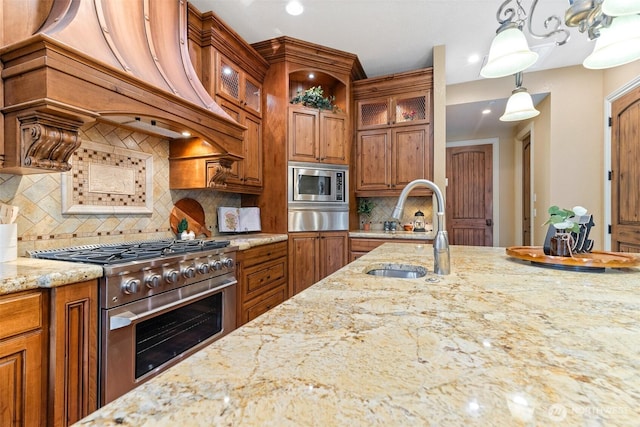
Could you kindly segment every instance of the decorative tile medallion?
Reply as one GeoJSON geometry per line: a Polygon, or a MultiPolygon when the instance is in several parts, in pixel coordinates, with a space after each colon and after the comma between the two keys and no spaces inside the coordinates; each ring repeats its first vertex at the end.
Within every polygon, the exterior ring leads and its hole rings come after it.
{"type": "Polygon", "coordinates": [[[153,159],[151,154],[103,144],[94,142],[86,141],[82,145],[71,158],[72,170],[63,174],[62,183],[62,212],[66,214],[75,214],[79,213],[92,214],[104,213],[108,214],[129,213],[138,213],[149,214],[153,213],[153,159]]]}

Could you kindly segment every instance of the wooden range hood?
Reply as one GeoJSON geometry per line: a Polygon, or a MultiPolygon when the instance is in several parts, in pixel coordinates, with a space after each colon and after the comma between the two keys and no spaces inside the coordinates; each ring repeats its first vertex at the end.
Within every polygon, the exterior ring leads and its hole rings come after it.
{"type": "MultiPolygon", "coordinates": [[[[179,137],[181,132],[186,131],[210,144],[217,158],[240,159],[245,128],[229,117],[213,100],[203,87],[190,60],[187,39],[187,3],[183,0],[128,0],[124,2],[107,0],[54,0],[39,4],[50,4],[44,22],[34,34],[0,48],[4,99],[1,110],[3,116],[4,140],[0,142],[0,173],[26,174],[70,170],[68,160],[81,143],[78,133],[80,127],[97,119],[139,128],[147,132],[157,129],[159,135],[179,137]]],[[[11,1],[5,8],[4,21],[19,20],[28,14],[21,9],[26,3],[11,1]]]]}

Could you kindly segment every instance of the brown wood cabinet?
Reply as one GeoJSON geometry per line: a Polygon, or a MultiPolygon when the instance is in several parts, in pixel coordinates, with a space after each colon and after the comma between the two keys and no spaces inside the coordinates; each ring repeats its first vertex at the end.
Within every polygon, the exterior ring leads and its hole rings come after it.
{"type": "Polygon", "coordinates": [[[75,284],[42,290],[37,290],[7,295],[0,297],[0,386],[0,426],[33,426],[44,425],[57,427],[70,425],[97,409],[97,379],[98,287],[96,279],[75,284]]]}
{"type": "Polygon", "coordinates": [[[348,238],[348,231],[325,231],[323,232],[303,232],[289,233],[289,266],[290,288],[291,295],[295,295],[322,279],[336,271],[347,264],[348,238]]]}
{"type": "MultiPolygon", "coordinates": [[[[263,82],[269,65],[266,60],[231,28],[212,12],[201,13],[189,4],[189,48],[193,63],[199,65],[198,73],[205,88],[223,110],[238,123],[246,127],[241,152],[243,158],[233,162],[229,171],[223,171],[226,176],[225,185],[216,185],[214,190],[246,194],[260,194],[263,189],[263,82]]],[[[211,178],[220,172],[219,165],[209,162],[211,167],[207,167],[206,184],[189,188],[207,188],[211,178]]],[[[174,176],[172,180],[172,188],[186,188],[181,179],[174,176]]],[[[194,168],[194,164],[181,167],[180,174],[188,173],[188,167],[194,168]]],[[[197,185],[205,179],[198,179],[197,185]]],[[[180,163],[174,162],[172,166],[180,163]]]]}
{"type": "Polygon", "coordinates": [[[392,239],[370,238],[350,238],[349,241],[350,250],[349,257],[349,263],[359,258],[372,250],[385,243],[399,243],[422,244],[430,244],[434,241],[425,239],[424,240],[418,239],[392,239]]]}
{"type": "Polygon", "coordinates": [[[56,426],[69,426],[97,409],[97,381],[98,285],[94,279],[76,284],[58,287],[51,289],[49,360],[49,383],[48,414],[49,424],[56,426]]]}
{"type": "Polygon", "coordinates": [[[216,86],[215,95],[224,98],[250,113],[255,115],[260,118],[262,114],[262,83],[257,79],[252,77],[237,65],[223,55],[218,52],[216,55],[216,86]]]}
{"type": "Polygon", "coordinates": [[[430,125],[420,125],[399,127],[392,129],[377,129],[357,132],[356,159],[356,195],[362,197],[388,195],[394,195],[402,190],[407,184],[415,179],[422,178],[433,179],[433,164],[432,160],[433,146],[430,125]]]}
{"type": "Polygon", "coordinates": [[[288,299],[287,278],[287,241],[265,245],[238,252],[237,260],[238,294],[237,325],[239,326],[255,318],[288,299]]]}
{"type": "MultiPolygon", "coordinates": [[[[432,84],[433,86],[432,68],[353,82],[356,102],[356,131],[355,192],[357,197],[397,196],[408,183],[419,178],[433,179],[432,84]]],[[[414,195],[431,194],[428,190],[418,189],[414,195]]]]}
{"type": "Polygon", "coordinates": [[[289,115],[288,128],[288,144],[289,160],[307,162],[339,164],[348,164],[349,145],[347,139],[347,118],[346,114],[308,108],[303,106],[291,105],[288,111],[289,115]]]}
{"type": "Polygon", "coordinates": [[[271,64],[263,82],[263,98],[265,105],[263,112],[264,175],[263,191],[259,196],[243,198],[243,206],[258,205],[261,209],[262,231],[272,233],[288,233],[288,163],[291,158],[302,162],[349,164],[351,160],[353,135],[352,116],[353,105],[351,93],[352,82],[365,76],[356,55],[284,36],[251,45],[271,64]],[[341,112],[335,114],[290,103],[293,98],[305,90],[319,86],[323,89],[323,96],[334,97],[334,104],[341,112]]]}
{"type": "Polygon", "coordinates": [[[0,425],[9,427],[45,425],[46,407],[46,388],[42,386],[46,380],[43,366],[46,361],[44,350],[46,339],[46,320],[43,312],[46,298],[40,290],[0,296],[0,425]]]}
{"type": "Polygon", "coordinates": [[[258,193],[261,189],[263,184],[263,160],[262,137],[262,120],[237,106],[230,103],[222,99],[218,98],[218,104],[233,118],[239,123],[247,127],[243,144],[243,153],[244,159],[234,162],[231,167],[231,171],[226,180],[228,186],[227,191],[236,190],[243,193],[243,189],[236,186],[246,186],[246,192],[252,192],[250,188],[255,188],[258,193]]]}

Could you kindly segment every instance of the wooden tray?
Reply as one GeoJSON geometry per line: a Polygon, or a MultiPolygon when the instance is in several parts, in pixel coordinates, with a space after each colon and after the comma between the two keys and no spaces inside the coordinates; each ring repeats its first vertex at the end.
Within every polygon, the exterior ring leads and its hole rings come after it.
{"type": "Polygon", "coordinates": [[[183,198],[176,203],[170,214],[170,225],[173,232],[177,234],[177,226],[181,219],[185,218],[188,222],[188,226],[189,230],[193,230],[197,237],[203,235],[207,237],[211,237],[211,233],[206,226],[205,221],[205,215],[204,210],[199,202],[193,199],[187,198],[183,198]]]}
{"type": "Polygon", "coordinates": [[[584,253],[576,254],[572,257],[561,257],[545,255],[542,247],[526,246],[513,246],[505,249],[508,256],[549,267],[561,269],[583,271],[593,271],[597,270],[602,271],[606,268],[624,268],[640,266],[640,257],[637,257],[632,254],[597,251],[593,251],[590,253],[584,253]]]}

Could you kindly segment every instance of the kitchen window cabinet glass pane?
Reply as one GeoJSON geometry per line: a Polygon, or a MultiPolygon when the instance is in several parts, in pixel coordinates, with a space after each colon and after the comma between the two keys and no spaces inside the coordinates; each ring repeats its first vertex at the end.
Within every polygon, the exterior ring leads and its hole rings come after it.
{"type": "Polygon", "coordinates": [[[387,125],[389,120],[388,113],[388,104],[386,100],[378,102],[364,103],[360,103],[359,119],[360,117],[360,127],[374,126],[379,125],[387,125]]]}
{"type": "Polygon", "coordinates": [[[220,78],[220,89],[229,95],[239,100],[239,78],[240,80],[239,72],[230,65],[224,61],[221,61],[220,78]]]}
{"type": "Polygon", "coordinates": [[[396,123],[412,121],[424,121],[426,118],[426,101],[425,96],[419,96],[417,97],[398,99],[396,103],[395,116],[396,123]]]}
{"type": "Polygon", "coordinates": [[[247,79],[245,82],[245,101],[247,106],[255,111],[260,111],[261,102],[260,92],[260,88],[254,84],[254,83],[247,79]]]}

